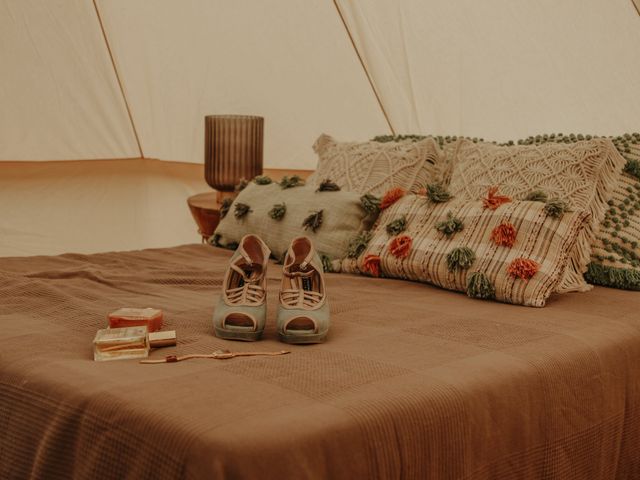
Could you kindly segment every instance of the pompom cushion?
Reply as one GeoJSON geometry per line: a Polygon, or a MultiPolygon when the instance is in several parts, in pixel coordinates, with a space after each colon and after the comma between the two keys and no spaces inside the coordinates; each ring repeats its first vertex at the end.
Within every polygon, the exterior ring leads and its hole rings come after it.
{"type": "Polygon", "coordinates": [[[372,194],[380,196],[390,189],[401,188],[407,191],[415,191],[427,184],[439,181],[444,166],[436,144],[432,137],[414,142],[395,142],[384,143],[372,141],[364,142],[338,142],[328,135],[321,135],[313,146],[319,158],[316,170],[308,180],[308,184],[316,186],[326,179],[330,179],[346,190],[366,194],[372,194]]]}
{"type": "MultiPolygon", "coordinates": [[[[530,201],[503,201],[496,206],[480,201],[449,200],[443,203],[435,203],[426,196],[406,195],[381,213],[370,240],[355,262],[358,271],[368,274],[428,282],[448,289],[465,292],[473,298],[495,299],[503,302],[538,307],[542,307],[560,281],[568,261],[568,256],[581,232],[589,222],[589,212],[577,209],[555,217],[548,214],[547,203],[530,201]]],[[[353,270],[353,261],[344,260],[345,270],[353,270]]]]}
{"type": "MultiPolygon", "coordinates": [[[[625,168],[617,175],[614,191],[607,200],[607,208],[597,236],[592,244],[591,261],[585,277],[591,283],[609,287],[633,290],[640,290],[640,134],[636,133],[610,137],[617,150],[626,160],[625,168]]],[[[523,144],[540,145],[548,143],[573,143],[593,136],[578,134],[565,135],[559,134],[544,134],[517,141],[523,144]]]]}
{"type": "Polygon", "coordinates": [[[570,256],[570,262],[562,280],[557,287],[558,292],[585,291],[590,288],[583,277],[589,262],[593,245],[608,207],[607,202],[612,196],[626,160],[619,153],[610,139],[599,138],[570,144],[556,144],[501,146],[463,139],[459,142],[449,189],[458,200],[479,200],[490,186],[499,186],[501,193],[521,201],[534,191],[540,190],[550,198],[556,197],[568,203],[571,209],[588,211],[592,217],[589,224],[582,231],[570,256]]]}
{"type": "MultiPolygon", "coordinates": [[[[625,167],[618,177],[615,189],[607,202],[608,208],[600,227],[600,231],[592,245],[591,258],[585,277],[588,282],[608,287],[633,290],[640,290],[640,133],[626,133],[622,135],[608,137],[626,161],[625,167]]],[[[502,145],[539,145],[549,143],[569,144],[600,137],[595,135],[551,133],[532,136],[515,141],[506,142],[502,145]]],[[[444,164],[452,166],[458,137],[434,137],[441,147],[444,164]]],[[[401,141],[418,141],[427,137],[420,135],[403,135],[395,136],[383,135],[373,139],[380,142],[401,141]]],[[[451,168],[444,167],[443,182],[448,185],[450,181],[451,168]]]]}
{"type": "Polygon", "coordinates": [[[292,239],[301,235],[307,235],[312,239],[318,252],[332,260],[338,260],[345,257],[349,242],[352,237],[373,224],[375,218],[363,208],[360,195],[354,192],[340,191],[317,191],[317,187],[309,186],[297,186],[290,188],[283,188],[279,183],[259,184],[252,181],[239,194],[234,200],[225,216],[220,222],[211,240],[212,244],[234,249],[243,236],[249,233],[259,235],[271,250],[275,258],[282,258],[292,239]]]}

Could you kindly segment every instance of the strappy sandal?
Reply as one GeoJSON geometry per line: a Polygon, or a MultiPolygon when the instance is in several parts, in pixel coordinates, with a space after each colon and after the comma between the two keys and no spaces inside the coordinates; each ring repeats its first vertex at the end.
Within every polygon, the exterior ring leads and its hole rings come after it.
{"type": "Polygon", "coordinates": [[[213,319],[215,334],[220,338],[232,340],[253,341],[260,339],[266,323],[266,272],[270,250],[262,240],[256,235],[246,235],[241,241],[236,251],[230,260],[229,267],[224,276],[222,292],[214,312],[213,319]]]}
{"type": "Polygon", "coordinates": [[[294,344],[315,343],[320,343],[325,340],[330,326],[330,313],[325,288],[324,273],[321,260],[310,238],[305,236],[293,239],[284,260],[282,282],[279,297],[280,302],[277,315],[277,330],[281,341],[294,344]]]}

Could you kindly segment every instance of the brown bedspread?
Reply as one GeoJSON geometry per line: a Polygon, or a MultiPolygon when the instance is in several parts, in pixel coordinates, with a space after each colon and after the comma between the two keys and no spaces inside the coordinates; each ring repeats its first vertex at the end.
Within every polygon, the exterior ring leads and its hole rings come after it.
{"type": "MultiPolygon", "coordinates": [[[[253,344],[227,342],[212,336],[211,316],[229,252],[197,244],[178,248],[106,254],[0,259],[0,479],[47,478],[167,478],[320,478],[343,479],[388,478],[446,479],[640,479],[640,293],[597,288],[591,292],[552,298],[546,308],[538,309],[480,301],[422,284],[344,275],[327,275],[334,324],[326,345],[291,346],[291,355],[220,360],[194,360],[175,364],[141,365],[134,361],[93,363],[91,341],[97,329],[105,326],[107,312],[122,306],[156,306],[166,311],[166,326],[178,331],[179,347],[155,351],[153,358],[172,353],[210,352],[223,347],[238,350],[282,350],[270,320],[263,341],[253,344]]],[[[275,309],[280,268],[274,265],[269,271],[270,311],[275,309]]]]}

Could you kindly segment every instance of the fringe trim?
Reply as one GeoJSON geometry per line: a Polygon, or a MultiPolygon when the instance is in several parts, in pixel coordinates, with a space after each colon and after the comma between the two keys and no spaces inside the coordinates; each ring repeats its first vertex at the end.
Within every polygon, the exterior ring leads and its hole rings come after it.
{"type": "Polygon", "coordinates": [[[595,263],[590,263],[584,277],[591,283],[607,287],[629,290],[640,291],[640,270],[618,268],[595,263]]]}
{"type": "Polygon", "coordinates": [[[588,270],[588,266],[591,259],[592,246],[598,233],[608,207],[607,202],[611,197],[618,183],[626,162],[610,140],[602,139],[602,145],[607,155],[597,175],[596,196],[589,210],[591,214],[591,219],[580,234],[569,258],[569,262],[573,268],[567,268],[555,292],[559,293],[578,292],[585,292],[594,288],[587,283],[582,275],[588,270]]]}

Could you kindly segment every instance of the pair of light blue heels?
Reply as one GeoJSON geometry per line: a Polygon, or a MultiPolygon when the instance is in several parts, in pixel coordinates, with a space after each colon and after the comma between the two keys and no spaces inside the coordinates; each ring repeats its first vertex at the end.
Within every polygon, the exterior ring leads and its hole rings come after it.
{"type": "MultiPolygon", "coordinates": [[[[294,344],[319,343],[324,341],[328,333],[330,322],[329,305],[327,301],[322,263],[310,238],[303,236],[292,240],[285,257],[276,320],[277,333],[281,341],[294,344]]],[[[220,338],[232,340],[255,341],[260,339],[265,328],[267,311],[266,302],[266,275],[270,249],[257,235],[245,235],[231,259],[223,281],[222,292],[213,316],[215,334],[220,338]]]]}

